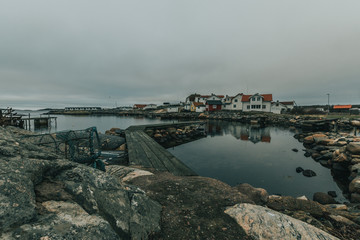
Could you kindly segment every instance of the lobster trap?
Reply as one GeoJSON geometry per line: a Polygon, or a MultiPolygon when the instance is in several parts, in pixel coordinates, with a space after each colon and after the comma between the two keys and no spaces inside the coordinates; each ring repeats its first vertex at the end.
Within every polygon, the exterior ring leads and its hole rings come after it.
{"type": "Polygon", "coordinates": [[[54,151],[58,154],[62,155],[63,157],[72,161],[84,164],[91,165],[95,168],[105,171],[105,167],[101,160],[97,159],[101,154],[101,145],[99,136],[96,127],[92,127],[82,130],[75,130],[63,131],[50,134],[32,135],[25,136],[28,140],[30,138],[32,143],[36,145],[44,147],[54,151]]]}

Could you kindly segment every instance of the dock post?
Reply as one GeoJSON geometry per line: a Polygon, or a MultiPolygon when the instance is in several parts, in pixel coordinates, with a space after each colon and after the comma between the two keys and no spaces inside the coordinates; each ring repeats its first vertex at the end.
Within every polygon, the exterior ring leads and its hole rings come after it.
{"type": "Polygon", "coordinates": [[[30,114],[29,112],[28,116],[29,114],[29,120],[28,118],[29,124],[28,122],[29,126],[29,129],[27,130],[31,131],[31,125],[30,120],[31,122],[30,118],[31,120],[30,114]]]}

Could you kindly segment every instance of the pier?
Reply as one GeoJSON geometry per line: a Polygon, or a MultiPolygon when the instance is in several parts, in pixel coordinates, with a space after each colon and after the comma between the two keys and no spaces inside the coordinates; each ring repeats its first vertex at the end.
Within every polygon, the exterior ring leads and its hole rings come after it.
{"type": "Polygon", "coordinates": [[[182,162],[165,149],[149,136],[145,132],[146,129],[154,129],[168,127],[177,127],[195,124],[201,124],[201,121],[194,122],[187,122],[164,124],[144,125],[136,126],[132,126],[125,130],[126,141],[127,143],[129,161],[129,165],[136,165],[141,166],[147,168],[153,168],[160,171],[167,171],[175,175],[180,176],[196,176],[197,174],[182,162]]]}
{"type": "Polygon", "coordinates": [[[55,129],[57,126],[57,117],[45,116],[35,117],[31,117],[29,112],[29,114],[28,117],[24,117],[27,115],[23,115],[22,118],[23,122],[24,120],[24,129],[31,130],[31,126],[35,127],[33,128],[47,127],[51,126],[51,122],[54,121],[55,125],[55,129]],[[33,124],[30,123],[33,122],[33,124]]]}

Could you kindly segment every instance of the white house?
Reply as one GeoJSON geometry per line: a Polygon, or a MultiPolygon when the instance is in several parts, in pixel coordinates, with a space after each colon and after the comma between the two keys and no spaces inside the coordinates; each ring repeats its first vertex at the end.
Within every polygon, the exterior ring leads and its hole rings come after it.
{"type": "Polygon", "coordinates": [[[210,101],[218,101],[222,102],[224,98],[224,95],[217,95],[213,94],[209,95],[204,95],[196,94],[196,93],[188,96],[185,101],[184,108],[185,110],[192,111],[201,112],[205,111],[205,103],[209,100],[210,101]],[[204,106],[200,105],[202,104],[198,104],[195,107],[193,103],[200,103],[204,104],[204,106]]]}
{"type": "Polygon", "coordinates": [[[241,101],[243,106],[242,107],[243,111],[246,112],[252,111],[265,112],[270,112],[271,110],[272,96],[272,94],[261,94],[257,93],[253,95],[242,95],[242,99],[241,101]]]}
{"type": "Polygon", "coordinates": [[[233,97],[231,96],[226,95],[223,99],[222,101],[223,103],[223,110],[231,110],[232,106],[231,105],[233,97]]]}
{"type": "Polygon", "coordinates": [[[285,102],[279,102],[282,104],[286,106],[288,111],[292,110],[295,106],[296,105],[295,101],[287,101],[285,102]]]}
{"type": "Polygon", "coordinates": [[[287,111],[288,107],[287,109],[287,106],[278,101],[276,102],[272,102],[271,107],[271,112],[276,114],[280,114],[286,111],[287,111]]]}
{"type": "Polygon", "coordinates": [[[168,113],[170,113],[179,112],[180,108],[180,105],[167,105],[169,106],[165,106],[167,107],[165,108],[168,113]]]}
{"type": "Polygon", "coordinates": [[[157,105],[155,104],[149,104],[142,109],[147,110],[155,110],[157,107],[157,105]]]}
{"type": "Polygon", "coordinates": [[[198,102],[193,102],[191,107],[191,111],[198,112],[204,112],[206,109],[206,105],[204,103],[198,102]]]}
{"type": "Polygon", "coordinates": [[[243,103],[242,101],[243,95],[244,94],[240,93],[238,94],[234,97],[232,99],[231,106],[231,110],[243,110],[243,103]]]}

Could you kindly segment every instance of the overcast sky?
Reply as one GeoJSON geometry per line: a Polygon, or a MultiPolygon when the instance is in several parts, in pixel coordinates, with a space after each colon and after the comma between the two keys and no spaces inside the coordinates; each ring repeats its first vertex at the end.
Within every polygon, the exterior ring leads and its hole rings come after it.
{"type": "Polygon", "coordinates": [[[298,105],[326,104],[330,93],[330,104],[360,104],[360,0],[354,0],[176,0],[127,0],[96,0],[0,0],[0,107],[35,107],[96,106],[110,107],[144,103],[183,102],[190,93],[234,95],[238,93],[272,93],[274,100],[295,100],[298,105]]]}

